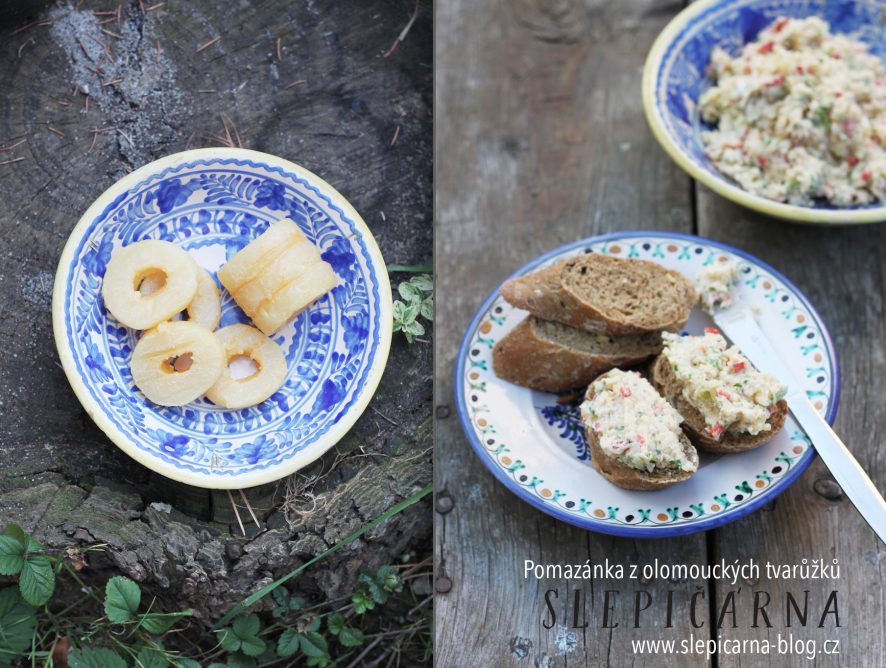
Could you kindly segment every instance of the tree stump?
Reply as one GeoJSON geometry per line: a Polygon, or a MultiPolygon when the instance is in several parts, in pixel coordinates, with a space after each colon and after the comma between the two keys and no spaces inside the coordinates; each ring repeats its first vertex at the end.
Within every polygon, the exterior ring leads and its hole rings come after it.
{"type": "MultiPolygon", "coordinates": [[[[272,153],[297,162],[329,181],[361,212],[390,264],[429,262],[432,250],[431,6],[422,2],[407,37],[390,51],[416,8],[412,0],[325,2],[168,2],[148,11],[136,0],[127,0],[115,19],[116,4],[89,1],[52,6],[27,19],[0,25],[0,202],[2,269],[0,273],[0,338],[5,346],[0,375],[0,523],[16,522],[50,547],[107,543],[104,554],[90,553],[89,571],[98,583],[117,570],[136,580],[167,609],[190,607],[204,620],[214,620],[250,593],[315,556],[431,480],[431,347],[395,336],[386,373],[370,407],[342,441],[314,464],[283,481],[246,491],[261,526],[255,526],[238,493],[233,491],[247,534],[242,536],[227,493],[187,487],[154,474],[118,451],[83,411],[58,364],[51,322],[50,301],[55,268],[66,238],[90,203],[124,173],[165,154],[223,142],[272,153]]],[[[409,545],[429,537],[432,511],[424,501],[309,569],[297,582],[298,589],[329,599],[347,593],[359,572],[392,561],[409,545]]]]}

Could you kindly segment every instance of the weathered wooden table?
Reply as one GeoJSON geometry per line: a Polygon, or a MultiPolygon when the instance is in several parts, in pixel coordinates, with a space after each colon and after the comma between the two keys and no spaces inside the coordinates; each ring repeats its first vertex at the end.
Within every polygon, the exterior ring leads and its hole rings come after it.
{"type": "MultiPolygon", "coordinates": [[[[779,499],[746,518],[707,533],[663,540],[630,540],[587,532],[557,521],[516,499],[479,463],[462,432],[454,408],[453,371],[457,345],[474,311],[503,277],[542,252],[585,236],[625,229],[670,229],[725,241],[756,255],[786,274],[817,306],[835,340],[844,379],[836,428],[881,489],[886,488],[886,453],[881,446],[886,422],[883,401],[886,379],[884,284],[886,225],[846,228],[805,227],[778,222],[739,208],[696,185],[661,151],[644,121],[640,98],[641,69],[651,42],[683,3],[658,0],[458,1],[437,6],[437,194],[436,485],[455,502],[450,512],[436,515],[437,574],[451,589],[436,599],[436,646],[438,666],[808,665],[803,656],[718,656],[712,663],[703,656],[634,656],[629,641],[638,638],[686,638],[690,630],[683,611],[669,630],[663,618],[634,631],[632,601],[618,604],[615,629],[601,629],[603,589],[633,589],[611,579],[586,584],[591,625],[575,644],[542,627],[544,590],[559,586],[561,602],[574,594],[570,582],[523,580],[523,561],[570,564],[607,558],[629,564],[662,561],[696,563],[752,558],[791,563],[810,557],[839,558],[842,570],[839,582],[738,582],[745,591],[765,588],[777,602],[786,588],[801,596],[810,588],[810,609],[820,609],[822,592],[839,589],[842,628],[793,628],[796,638],[840,639],[840,657],[818,656],[813,665],[886,666],[886,551],[832,480],[820,459],[779,499]]],[[[730,585],[690,582],[651,582],[644,587],[659,601],[672,589],[676,600],[685,600],[700,587],[713,612],[721,607],[730,585]]],[[[792,632],[778,619],[774,629],[750,628],[749,620],[717,630],[705,607],[697,637],[757,638],[792,632]]]]}
{"type": "MultiPolygon", "coordinates": [[[[431,433],[431,346],[395,337],[388,369],[370,407],[341,443],[318,462],[286,481],[247,491],[262,526],[254,527],[238,493],[234,495],[250,537],[241,536],[226,493],[190,488],[152,474],[115,448],[81,409],[58,364],[51,324],[50,301],[55,267],[66,238],[87,206],[119,177],[153,159],[192,147],[232,144],[276,154],[302,164],[337,187],[365,218],[389,263],[410,264],[431,261],[431,105],[432,61],[430,5],[422,3],[406,39],[390,50],[417,8],[413,0],[374,2],[153,2],[93,0],[53,4],[30,20],[0,26],[0,256],[0,335],[5,351],[0,366],[0,525],[15,520],[51,547],[107,542],[109,561],[95,555],[88,572],[103,584],[107,569],[128,573],[166,605],[193,607],[203,618],[214,618],[249,593],[314,556],[430,481],[431,433]]],[[[430,507],[421,503],[309,572],[299,585],[319,595],[337,596],[351,586],[358,571],[385,563],[430,532],[430,507]]]]}

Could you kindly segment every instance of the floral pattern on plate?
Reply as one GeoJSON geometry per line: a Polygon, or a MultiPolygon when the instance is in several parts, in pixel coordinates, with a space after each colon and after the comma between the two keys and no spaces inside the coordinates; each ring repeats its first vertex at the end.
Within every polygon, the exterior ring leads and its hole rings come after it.
{"type": "MultiPolygon", "coordinates": [[[[54,314],[57,343],[66,373],[84,406],[116,443],[144,464],[170,477],[206,487],[243,487],[276,479],[311,461],[335,443],[366,406],[384,367],[391,338],[391,295],[386,269],[373,237],[357,213],[333,188],[311,173],[282,160],[251,151],[211,149],[167,157],[141,169],[111,188],[84,216],[69,241],[56,278],[54,314]],[[225,410],[202,398],[183,407],[162,407],[149,402],[134,385],[128,363],[139,334],[115,321],[102,304],[101,288],[106,266],[116,249],[143,239],[161,239],[179,244],[212,274],[274,221],[286,217],[295,221],[340,278],[340,284],[272,337],[284,349],[289,370],[284,386],[262,404],[239,410],[225,410]]],[[[250,321],[224,290],[221,325],[250,321]]]]}

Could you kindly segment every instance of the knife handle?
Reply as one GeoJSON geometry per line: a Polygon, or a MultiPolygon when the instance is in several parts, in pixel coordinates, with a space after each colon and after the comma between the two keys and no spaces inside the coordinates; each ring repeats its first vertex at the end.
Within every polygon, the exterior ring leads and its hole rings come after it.
{"type": "Polygon", "coordinates": [[[826,422],[805,395],[791,397],[788,403],[791,411],[809,438],[812,444],[849,500],[853,503],[863,518],[882,541],[886,544],[886,501],[872,481],[848,448],[826,422]]]}

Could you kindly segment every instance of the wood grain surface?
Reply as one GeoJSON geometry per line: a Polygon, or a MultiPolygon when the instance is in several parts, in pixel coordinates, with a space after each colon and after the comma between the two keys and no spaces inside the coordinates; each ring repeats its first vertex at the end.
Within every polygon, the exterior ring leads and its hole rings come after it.
{"type": "Polygon", "coordinates": [[[825,229],[783,224],[734,206],[697,186],[659,149],[643,119],[640,97],[641,68],[653,39],[684,3],[649,0],[619,1],[465,0],[437,4],[436,13],[436,264],[438,280],[435,365],[437,513],[435,531],[439,595],[436,602],[436,656],[438,666],[813,665],[884,665],[886,552],[817,461],[791,489],[765,508],[724,528],[693,536],[652,541],[616,538],[584,531],[557,521],[518,500],[479,463],[462,432],[455,409],[453,378],[456,350],[471,317],[487,294],[516,268],[541,253],[578,238],[625,229],[662,229],[696,233],[746,249],[782,271],[816,304],[831,331],[842,361],[843,391],[837,429],[881,486],[886,485],[886,457],[880,447],[886,419],[882,404],[884,385],[884,227],[825,229]],[[792,631],[778,618],[772,630],[749,628],[747,600],[758,590],[768,590],[782,618],[784,591],[810,590],[810,610],[821,610],[823,593],[838,588],[842,629],[794,628],[795,637],[841,640],[841,657],[763,656],[634,656],[631,638],[688,638],[686,615],[669,630],[660,618],[634,631],[629,604],[616,609],[617,629],[600,629],[604,589],[634,589],[611,579],[584,584],[591,622],[586,632],[543,628],[545,589],[559,588],[559,603],[573,596],[571,582],[523,579],[524,559],[542,563],[582,563],[606,558],[627,563],[662,561],[704,563],[734,558],[793,563],[805,558],[839,558],[843,566],[839,582],[738,582],[734,587],[713,582],[650,582],[644,586],[658,601],[671,588],[677,601],[703,590],[710,604],[696,637],[759,638],[792,631]],[[730,589],[740,590],[739,628],[714,629],[718,612],[730,589]]]}
{"type": "MultiPolygon", "coordinates": [[[[373,403],[345,438],[322,459],[287,480],[247,491],[260,525],[253,524],[240,495],[234,494],[248,535],[241,534],[228,493],[191,488],[153,474],[112,445],[81,408],[57,360],[50,309],[54,271],[67,237],[90,203],[124,174],[154,159],[191,148],[232,144],[275,154],[305,166],[335,186],[365,218],[389,264],[429,263],[432,231],[432,12],[424,0],[403,42],[390,50],[416,10],[415,0],[286,2],[282,0],[159,2],[94,0],[73,2],[15,2],[40,12],[0,25],[0,251],[0,340],[5,348],[0,373],[0,525],[17,521],[50,547],[108,542],[105,566],[134,577],[163,603],[193,607],[202,618],[216,618],[236,601],[322,551],[430,481],[431,419],[431,345],[395,336],[387,369],[373,403]]],[[[405,546],[430,535],[430,506],[423,503],[381,528],[337,560],[325,561],[301,583],[333,597],[352,586],[358,572],[398,558],[405,546]]]]}

